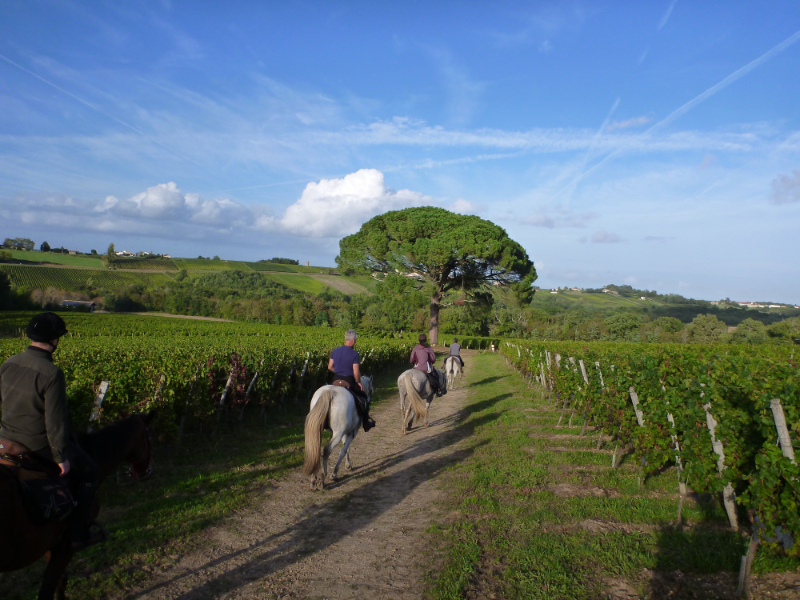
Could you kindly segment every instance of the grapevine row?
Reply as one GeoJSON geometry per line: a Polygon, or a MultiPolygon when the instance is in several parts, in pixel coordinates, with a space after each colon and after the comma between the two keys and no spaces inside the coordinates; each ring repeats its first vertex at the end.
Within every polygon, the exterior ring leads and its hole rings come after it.
{"type": "Polygon", "coordinates": [[[640,460],[645,475],[675,464],[682,496],[687,486],[699,493],[722,494],[733,526],[745,512],[763,542],[797,556],[800,537],[800,470],[794,458],[792,445],[796,445],[800,426],[800,370],[791,348],[738,348],[709,346],[692,348],[671,345],[649,346],[608,343],[534,343],[504,342],[502,352],[525,375],[540,382],[558,398],[564,408],[580,413],[600,431],[612,435],[622,447],[629,447],[640,460]],[[782,414],[792,431],[780,434],[777,419],[782,414]]]}

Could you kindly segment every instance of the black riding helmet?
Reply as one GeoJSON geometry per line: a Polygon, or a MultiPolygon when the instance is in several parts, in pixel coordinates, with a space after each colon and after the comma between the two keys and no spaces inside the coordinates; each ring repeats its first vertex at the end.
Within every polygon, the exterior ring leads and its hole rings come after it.
{"type": "Polygon", "coordinates": [[[51,340],[59,338],[68,333],[64,320],[56,314],[51,312],[47,312],[36,315],[32,318],[27,327],[26,332],[27,337],[33,341],[43,343],[49,343],[51,340]]]}

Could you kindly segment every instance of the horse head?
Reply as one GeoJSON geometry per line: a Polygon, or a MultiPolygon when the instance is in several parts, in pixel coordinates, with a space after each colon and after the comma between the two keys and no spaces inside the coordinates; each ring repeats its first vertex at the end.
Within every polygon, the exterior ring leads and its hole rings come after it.
{"type": "Polygon", "coordinates": [[[143,414],[137,414],[130,417],[138,426],[137,430],[134,435],[130,451],[124,459],[130,464],[131,476],[133,480],[142,479],[151,475],[154,469],[153,460],[153,454],[152,433],[149,426],[156,416],[156,411],[152,409],[149,413],[143,414]]]}
{"type": "Polygon", "coordinates": [[[363,389],[367,396],[369,403],[371,400],[371,396],[374,391],[374,383],[373,385],[374,378],[371,376],[362,376],[361,382],[363,389]]]}

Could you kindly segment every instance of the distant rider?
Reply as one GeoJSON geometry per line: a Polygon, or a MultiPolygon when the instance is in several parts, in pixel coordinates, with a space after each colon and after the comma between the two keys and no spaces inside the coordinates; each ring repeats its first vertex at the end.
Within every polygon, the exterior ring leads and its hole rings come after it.
{"type": "Polygon", "coordinates": [[[70,474],[75,487],[76,508],[70,518],[69,533],[73,552],[107,539],[107,532],[92,521],[91,510],[96,491],[100,483],[100,472],[94,460],[79,447],[73,433],[66,398],[65,378],[61,369],[53,363],[53,354],[58,346],[60,337],[67,333],[66,323],[55,313],[43,313],[32,317],[25,334],[32,340],[30,346],[23,352],[7,359],[0,367],[0,407],[2,411],[0,422],[0,438],[8,439],[29,448],[36,456],[58,465],[61,477],[70,474]]]}
{"type": "Polygon", "coordinates": [[[458,358],[461,364],[462,369],[465,367],[464,362],[460,354],[461,345],[458,342],[458,338],[454,336],[453,342],[450,346],[450,356],[454,356],[458,358]]]}
{"type": "Polygon", "coordinates": [[[426,373],[430,384],[437,396],[442,397],[441,387],[435,370],[433,366],[435,362],[436,357],[434,352],[427,343],[427,338],[425,334],[420,334],[418,338],[419,342],[411,352],[410,361],[414,369],[426,373]]]}
{"type": "Polygon", "coordinates": [[[360,364],[360,354],[353,349],[357,339],[357,333],[353,330],[348,330],[345,334],[345,344],[334,349],[331,353],[329,361],[328,370],[333,372],[336,379],[341,379],[349,384],[349,390],[353,394],[357,411],[362,418],[363,428],[366,433],[377,423],[369,417],[369,407],[368,400],[361,383],[360,364]]]}

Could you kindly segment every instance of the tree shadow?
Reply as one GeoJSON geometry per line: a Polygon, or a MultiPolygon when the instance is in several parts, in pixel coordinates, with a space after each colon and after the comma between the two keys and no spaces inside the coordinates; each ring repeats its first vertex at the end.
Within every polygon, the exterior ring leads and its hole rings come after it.
{"type": "Polygon", "coordinates": [[[469,384],[469,387],[473,387],[478,386],[491,384],[499,380],[504,379],[508,377],[508,375],[501,375],[499,376],[494,376],[488,377],[476,382],[469,384]]]}

